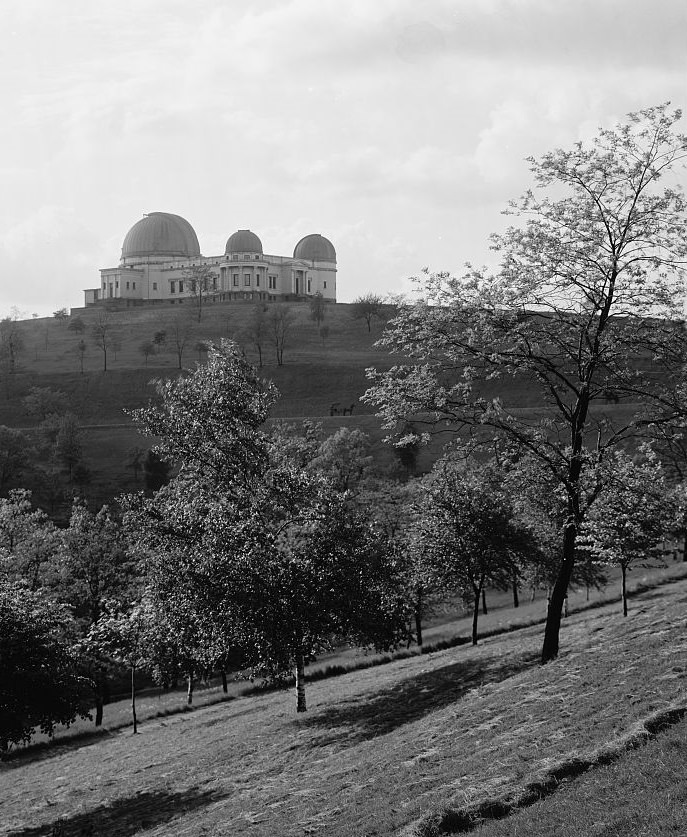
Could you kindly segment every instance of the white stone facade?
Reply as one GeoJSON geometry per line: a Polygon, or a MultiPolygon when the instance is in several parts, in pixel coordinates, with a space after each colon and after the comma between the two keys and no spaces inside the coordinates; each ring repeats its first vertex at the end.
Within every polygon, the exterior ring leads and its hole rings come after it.
{"type": "Polygon", "coordinates": [[[84,290],[86,306],[110,301],[122,304],[181,303],[194,293],[192,287],[194,270],[204,269],[205,293],[219,301],[228,300],[261,299],[267,301],[309,297],[319,293],[328,300],[336,301],[336,252],[330,241],[318,234],[310,234],[297,242],[292,256],[264,255],[259,237],[248,230],[240,230],[229,237],[224,255],[205,257],[201,255],[197,237],[191,225],[180,216],[156,212],[147,215],[131,228],[124,241],[119,266],[102,269],[100,287],[84,290]]]}

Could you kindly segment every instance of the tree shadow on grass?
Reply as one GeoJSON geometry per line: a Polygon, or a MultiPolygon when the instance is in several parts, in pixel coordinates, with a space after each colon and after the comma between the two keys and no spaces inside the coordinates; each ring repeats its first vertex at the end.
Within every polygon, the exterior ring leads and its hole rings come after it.
{"type": "Polygon", "coordinates": [[[539,654],[531,651],[516,655],[483,657],[461,661],[430,671],[425,671],[402,682],[375,693],[361,695],[320,711],[303,721],[308,726],[325,728],[326,732],[313,743],[324,745],[344,740],[350,742],[365,740],[389,733],[402,726],[459,701],[467,692],[484,685],[501,681],[531,667],[539,661],[539,654]]]}
{"type": "Polygon", "coordinates": [[[117,799],[92,810],[61,818],[44,825],[9,831],[7,837],[129,837],[147,828],[151,828],[168,822],[182,814],[211,804],[222,797],[215,792],[194,787],[179,792],[157,791],[138,793],[130,797],[117,799]]]}

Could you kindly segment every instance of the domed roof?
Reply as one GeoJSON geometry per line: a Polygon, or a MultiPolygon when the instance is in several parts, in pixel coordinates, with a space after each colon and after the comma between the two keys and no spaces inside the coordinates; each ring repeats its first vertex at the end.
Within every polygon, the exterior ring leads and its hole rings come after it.
{"type": "Polygon", "coordinates": [[[191,225],[183,218],[177,215],[161,212],[153,212],[146,215],[131,228],[125,237],[122,249],[122,257],[155,256],[153,255],[170,256],[194,257],[200,255],[199,243],[195,232],[191,225]]]}
{"type": "Polygon", "coordinates": [[[336,261],[336,252],[334,247],[328,239],[319,234],[310,234],[301,239],[295,247],[293,257],[299,259],[318,261],[336,261]]]}
{"type": "Polygon", "coordinates": [[[263,249],[262,244],[258,236],[250,230],[238,230],[230,236],[227,242],[225,250],[225,254],[242,252],[263,254],[263,249]]]}

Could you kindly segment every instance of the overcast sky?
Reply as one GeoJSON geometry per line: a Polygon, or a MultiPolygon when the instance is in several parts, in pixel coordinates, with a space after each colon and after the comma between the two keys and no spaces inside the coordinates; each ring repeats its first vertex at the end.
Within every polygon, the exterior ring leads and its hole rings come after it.
{"type": "Polygon", "coordinates": [[[628,112],[669,100],[677,107],[687,106],[687,2],[682,0],[240,0],[0,0],[0,84],[3,106],[0,122],[0,317],[15,307],[25,316],[83,304],[83,289],[99,286],[99,268],[117,265],[126,231],[147,211],[182,214],[196,230],[203,255],[221,254],[230,233],[248,227],[260,236],[266,253],[289,256],[300,237],[316,231],[331,239],[337,249],[339,301],[348,301],[372,289],[384,294],[408,289],[408,277],[423,269],[460,271],[464,262],[488,260],[488,234],[504,225],[501,209],[530,184],[526,157],[591,136],[601,124],[610,126],[628,112]]]}

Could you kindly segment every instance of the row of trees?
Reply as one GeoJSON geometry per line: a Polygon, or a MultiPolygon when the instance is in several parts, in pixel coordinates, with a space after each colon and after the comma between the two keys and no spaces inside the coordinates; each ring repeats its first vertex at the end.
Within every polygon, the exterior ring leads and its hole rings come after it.
{"type": "MultiPolygon", "coordinates": [[[[458,595],[473,612],[473,643],[477,642],[479,606],[485,587],[552,586],[558,567],[555,542],[565,524],[565,503],[560,491],[549,491],[536,458],[478,461],[464,448],[455,449],[440,460],[426,477],[401,484],[374,475],[364,433],[344,428],[324,440],[318,425],[278,425],[268,432],[264,424],[277,391],[260,378],[233,343],[210,347],[208,362],[183,378],[156,382],[160,403],[132,413],[143,432],[160,437],[159,457],[178,463],[176,475],[151,496],[140,493],[123,498],[121,523],[105,508],[94,514],[77,501],[67,529],[57,529],[43,513],[32,509],[28,492],[16,491],[0,503],[0,599],[8,644],[26,635],[25,611],[16,604],[24,589],[37,613],[35,647],[57,642],[63,675],[45,669],[42,675],[67,696],[51,717],[42,701],[25,691],[22,725],[15,681],[8,670],[1,679],[15,703],[15,719],[0,737],[6,742],[26,740],[34,727],[67,722],[66,707],[71,704],[73,718],[95,702],[97,723],[101,723],[109,673],[117,662],[130,668],[133,687],[137,670],[146,669],[162,683],[188,677],[190,701],[195,677],[206,671],[239,666],[277,681],[295,673],[298,711],[306,710],[305,667],[313,655],[344,641],[388,649],[415,638],[421,644],[423,620],[436,603],[458,595]],[[61,622],[51,621],[49,609],[58,602],[61,622]],[[540,503],[545,490],[549,509],[540,503]]],[[[590,585],[601,582],[606,564],[617,563],[624,569],[650,555],[677,515],[678,504],[654,457],[647,450],[634,458],[617,452],[612,466],[601,466],[586,490],[602,485],[597,502],[598,516],[587,519],[574,580],[590,585]]],[[[23,667],[31,677],[30,653],[23,667]]]]}

